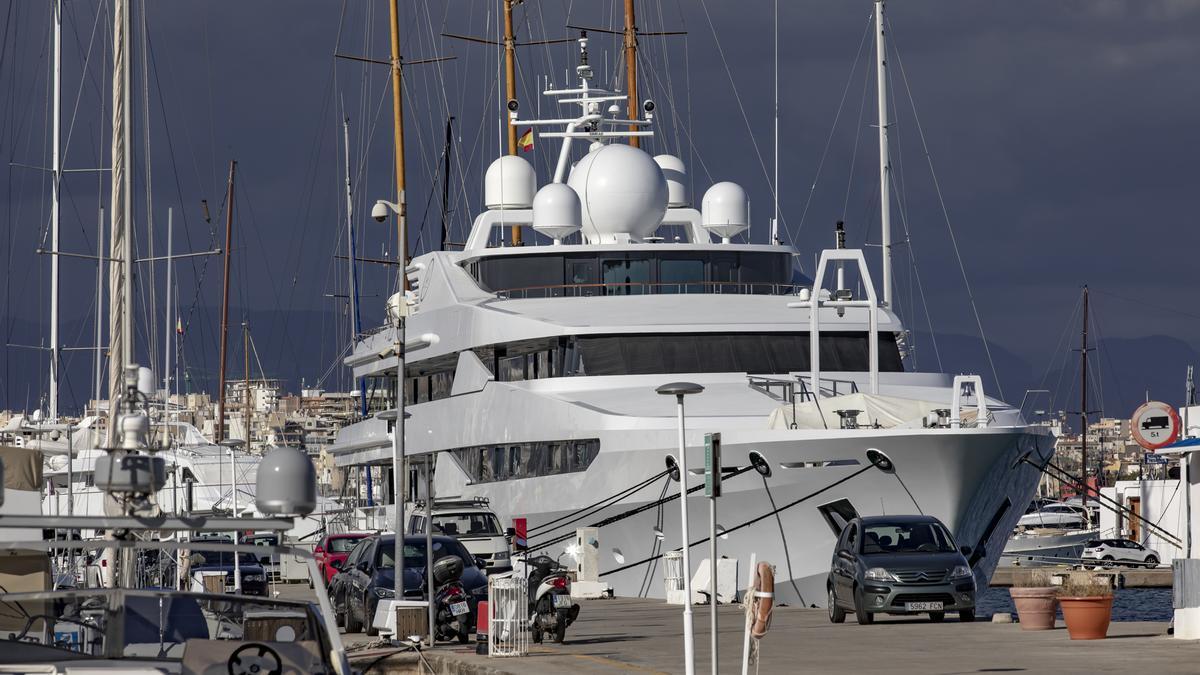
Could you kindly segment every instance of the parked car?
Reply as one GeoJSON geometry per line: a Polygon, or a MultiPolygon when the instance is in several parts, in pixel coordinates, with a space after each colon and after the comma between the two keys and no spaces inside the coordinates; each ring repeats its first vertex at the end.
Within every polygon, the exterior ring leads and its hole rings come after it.
{"type": "MultiPolygon", "coordinates": [[[[350,634],[363,630],[370,636],[378,635],[378,630],[372,626],[376,606],[380,600],[393,598],[395,579],[394,551],[395,541],[393,534],[362,539],[344,561],[333,565],[340,569],[329,588],[339,624],[350,634]]],[[[469,596],[470,614],[469,625],[474,627],[478,600],[487,598],[487,580],[476,559],[454,538],[435,535],[432,539],[435,561],[449,555],[457,556],[463,560],[463,570],[460,581],[469,596]]],[[[406,536],[403,543],[403,582],[405,599],[418,600],[425,599],[425,578],[426,550],[424,537],[406,536]]]]}
{"type": "Polygon", "coordinates": [[[1116,564],[1135,566],[1155,567],[1161,562],[1161,557],[1158,552],[1133,541],[1121,539],[1099,539],[1086,542],[1081,558],[1085,559],[1098,560],[1102,566],[1110,567],[1116,564]]]}
{"type": "Polygon", "coordinates": [[[340,534],[326,534],[315,547],[313,553],[323,578],[327,586],[339,570],[332,563],[337,562],[344,562],[357,543],[370,536],[370,533],[340,533],[340,534]]]}
{"type": "Polygon", "coordinates": [[[832,623],[842,623],[848,611],[853,611],[859,624],[871,624],[875,614],[910,614],[927,613],[932,621],[942,621],[947,611],[957,612],[961,621],[974,621],[976,586],[974,576],[965,556],[970,554],[970,547],[959,548],[944,525],[934,517],[909,515],[854,518],[844,527],[835,547],[827,583],[828,615],[832,623]]]}
{"type": "MultiPolygon", "coordinates": [[[[254,554],[247,552],[238,552],[238,566],[241,576],[242,594],[268,597],[268,581],[265,568],[254,554]]],[[[225,571],[225,592],[234,592],[234,553],[229,551],[218,552],[210,551],[197,551],[192,554],[191,569],[192,574],[205,571],[225,571]]]]}
{"type": "MultiPolygon", "coordinates": [[[[512,571],[509,538],[513,532],[501,529],[499,520],[491,509],[486,498],[464,500],[435,500],[433,507],[433,533],[457,538],[472,555],[485,561],[485,570],[490,574],[512,571]]],[[[409,516],[406,535],[424,535],[428,517],[427,506],[419,502],[409,516]]]]}

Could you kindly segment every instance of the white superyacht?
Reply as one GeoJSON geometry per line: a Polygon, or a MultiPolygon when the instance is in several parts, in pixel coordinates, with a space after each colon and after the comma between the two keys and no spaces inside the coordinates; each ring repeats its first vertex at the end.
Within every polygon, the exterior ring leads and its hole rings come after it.
{"type": "MultiPolygon", "coordinates": [[[[1039,471],[1021,458],[1046,459],[1053,451],[1053,436],[1026,423],[1014,407],[985,395],[981,377],[905,371],[900,320],[876,294],[863,252],[850,249],[825,250],[813,278],[799,273],[797,251],[788,245],[733,243],[750,224],[745,190],[728,181],[712,185],[694,209],[682,160],[622,144],[626,136],[651,134],[653,105],[645,105],[641,119],[624,119],[614,102],[626,97],[594,86],[584,36],[576,87],[544,91],[573,112],[565,119],[518,120],[514,110],[509,123],[550,129],[540,137],[562,139],[554,175],[539,189],[532,165],[511,154],[493,162],[485,178],[485,204],[462,251],[433,251],[414,258],[406,271],[413,290],[406,294],[406,457],[435,454],[435,494],[487,498],[501,519],[528,518],[530,547],[560,553],[574,527],[599,523],[599,574],[619,596],[663,596],[661,553],[682,547],[677,501],[661,501],[679,490],[663,473],[667,456],[678,453],[675,398],[656,394],[656,387],[674,381],[695,382],[704,392],[686,398],[688,466],[703,467],[704,434],[720,432],[725,467],[741,469],[725,479],[719,503],[720,554],[748,563],[751,552],[775,564],[781,603],[823,606],[831,552],[841,526],[856,515],[923,513],[939,517],[965,547],[981,584],[993,573],[1005,542],[1037,486],[1039,471]],[[523,227],[526,246],[500,246],[506,228],[523,227]],[[560,519],[601,501],[578,519],[560,519]]],[[[340,466],[390,465],[393,422],[372,416],[342,429],[331,451],[340,466]]],[[[395,396],[397,327],[384,326],[360,341],[346,363],[375,390],[395,396]]],[[[703,540],[708,528],[706,509],[692,508],[691,545],[703,540]]],[[[370,397],[382,408],[395,406],[384,397],[370,397]]]]}

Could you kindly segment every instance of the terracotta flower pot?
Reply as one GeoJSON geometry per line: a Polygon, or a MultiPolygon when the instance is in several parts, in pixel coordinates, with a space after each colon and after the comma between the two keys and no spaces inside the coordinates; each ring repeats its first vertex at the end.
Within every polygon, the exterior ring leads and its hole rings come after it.
{"type": "Polygon", "coordinates": [[[1060,597],[1059,601],[1062,607],[1065,621],[1071,640],[1105,639],[1110,622],[1113,597],[1109,596],[1075,597],[1060,597]]]}
{"type": "Polygon", "coordinates": [[[1019,623],[1022,630],[1048,630],[1055,628],[1057,602],[1056,587],[1011,587],[1009,592],[1019,617],[1019,623]]]}

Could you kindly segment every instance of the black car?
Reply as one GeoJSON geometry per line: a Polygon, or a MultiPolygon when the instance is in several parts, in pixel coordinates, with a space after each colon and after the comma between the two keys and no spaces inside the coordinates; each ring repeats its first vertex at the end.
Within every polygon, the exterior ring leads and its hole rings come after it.
{"type": "MultiPolygon", "coordinates": [[[[379,630],[372,626],[376,606],[380,600],[394,598],[394,553],[395,539],[393,535],[365,537],[353,550],[344,562],[335,563],[339,570],[329,586],[339,625],[343,625],[348,633],[355,633],[365,629],[367,635],[376,636],[379,630]]],[[[434,561],[449,555],[458,556],[463,562],[463,572],[460,581],[470,596],[471,624],[473,625],[478,600],[487,598],[487,579],[474,557],[453,537],[433,536],[434,561]]],[[[425,538],[421,536],[406,536],[403,545],[404,564],[403,573],[404,596],[406,600],[425,600],[425,571],[426,557],[425,538]]]]}
{"type": "MultiPolygon", "coordinates": [[[[210,571],[220,571],[225,573],[225,592],[232,592],[234,588],[234,553],[229,551],[197,551],[192,554],[191,572],[194,576],[197,572],[210,571]]],[[[241,577],[242,594],[264,597],[268,597],[268,582],[265,569],[254,554],[247,552],[239,552],[237,562],[241,577]]]]}
{"type": "Polygon", "coordinates": [[[859,624],[871,624],[876,613],[899,614],[927,613],[932,621],[942,621],[947,611],[957,612],[961,621],[973,621],[975,613],[976,582],[966,557],[970,552],[969,547],[958,548],[946,527],[936,518],[924,515],[856,517],[844,527],[835,547],[827,584],[827,598],[829,617],[832,623],[843,623],[848,609],[854,612],[859,624]]]}

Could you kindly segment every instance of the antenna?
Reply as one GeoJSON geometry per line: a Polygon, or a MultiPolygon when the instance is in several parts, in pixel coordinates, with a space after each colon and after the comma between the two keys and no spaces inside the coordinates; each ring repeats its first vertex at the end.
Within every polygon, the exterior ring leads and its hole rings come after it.
{"type": "Polygon", "coordinates": [[[880,181],[881,217],[881,236],[883,291],[883,304],[890,308],[892,304],[891,241],[890,184],[891,170],[889,152],[887,96],[886,87],[887,72],[884,21],[885,0],[876,0],[875,15],[877,55],[877,81],[880,181]]]}

